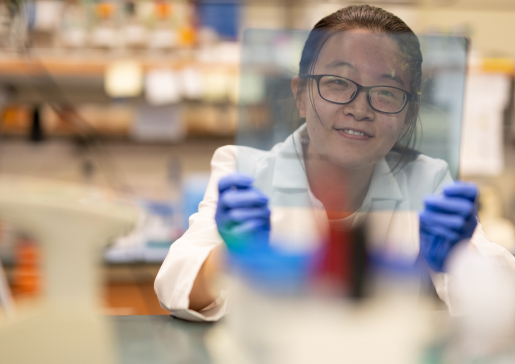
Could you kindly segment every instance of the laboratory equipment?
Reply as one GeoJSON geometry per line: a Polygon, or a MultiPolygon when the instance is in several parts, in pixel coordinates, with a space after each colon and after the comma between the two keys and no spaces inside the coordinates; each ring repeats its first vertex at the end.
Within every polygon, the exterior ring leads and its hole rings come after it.
{"type": "MultiPolygon", "coordinates": [[[[339,363],[343,362],[409,364],[421,362],[421,353],[433,337],[431,302],[418,295],[418,285],[409,276],[402,280],[390,277],[377,284],[383,288],[373,298],[359,301],[346,300],[339,296],[323,295],[316,289],[302,289],[303,285],[294,286],[292,281],[306,279],[300,275],[289,275],[289,281],[278,282],[263,272],[261,281],[254,275],[252,280],[242,274],[232,274],[227,279],[231,284],[232,309],[226,320],[216,328],[209,339],[210,346],[215,353],[215,363],[237,363],[231,358],[236,355],[245,357],[240,363],[278,364],[283,363],[339,363]]],[[[280,272],[279,268],[274,265],[274,273],[280,272]]]]}
{"type": "Polygon", "coordinates": [[[117,360],[113,352],[111,332],[109,325],[99,314],[100,300],[100,268],[102,247],[113,237],[129,231],[135,223],[139,211],[133,204],[109,192],[58,181],[2,176],[0,180],[0,218],[11,223],[19,229],[32,235],[41,245],[43,253],[43,296],[39,305],[21,309],[14,319],[0,319],[0,340],[2,347],[0,354],[0,363],[112,363],[117,360]]]}

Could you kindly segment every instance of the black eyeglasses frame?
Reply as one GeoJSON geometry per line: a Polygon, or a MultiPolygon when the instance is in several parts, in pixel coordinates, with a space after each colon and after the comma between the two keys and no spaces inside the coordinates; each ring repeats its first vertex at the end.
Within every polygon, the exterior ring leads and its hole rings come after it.
{"type": "Polygon", "coordinates": [[[363,86],[359,84],[352,80],[340,76],[328,74],[320,74],[316,75],[310,74],[303,75],[299,75],[300,78],[304,78],[311,79],[315,80],[317,84],[317,89],[320,97],[324,100],[331,103],[341,105],[345,105],[351,103],[363,89],[366,92],[367,100],[370,107],[374,110],[381,113],[388,114],[397,114],[403,111],[408,103],[411,101],[418,101],[417,95],[411,93],[400,88],[387,85],[363,86]],[[370,89],[374,88],[377,87],[388,87],[392,88],[397,89],[405,93],[407,97],[403,106],[400,111],[394,112],[387,112],[378,110],[372,106],[369,93],[370,89]],[[319,83],[321,78],[326,76],[334,77],[346,80],[356,85],[357,89],[354,95],[348,102],[344,103],[332,101],[325,98],[321,95],[319,83]]]}

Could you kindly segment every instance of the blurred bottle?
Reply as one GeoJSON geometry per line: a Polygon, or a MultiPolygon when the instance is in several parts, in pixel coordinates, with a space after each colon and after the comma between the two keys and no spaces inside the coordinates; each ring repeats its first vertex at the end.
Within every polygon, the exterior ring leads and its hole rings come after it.
{"type": "Polygon", "coordinates": [[[0,48],[8,48],[10,45],[9,39],[11,19],[11,15],[8,6],[7,2],[3,1],[4,2],[0,2],[0,48]]]}
{"type": "Polygon", "coordinates": [[[221,39],[233,41],[238,38],[240,22],[240,9],[242,5],[241,1],[235,0],[214,1],[212,0],[200,0],[198,3],[198,15],[200,26],[203,28],[208,28],[217,33],[217,34],[221,39]]]}
{"type": "Polygon", "coordinates": [[[87,8],[80,4],[79,0],[69,0],[65,2],[63,9],[61,21],[58,28],[57,37],[57,44],[66,47],[78,49],[85,48],[88,43],[88,15],[87,8]]]}
{"type": "Polygon", "coordinates": [[[145,48],[149,40],[149,32],[147,28],[140,20],[137,15],[136,8],[137,5],[135,1],[126,1],[124,4],[124,10],[123,25],[121,29],[121,33],[125,47],[132,49],[140,49],[145,48]]]}
{"type": "Polygon", "coordinates": [[[55,40],[56,31],[58,28],[62,19],[64,2],[55,0],[44,0],[46,1],[25,2],[24,11],[28,20],[29,31],[31,32],[31,46],[35,48],[48,48],[52,47],[55,40]]]}
{"type": "Polygon", "coordinates": [[[19,241],[15,249],[15,264],[13,274],[13,290],[16,295],[21,295],[25,296],[30,295],[38,295],[41,291],[40,263],[41,259],[40,249],[34,241],[27,237],[22,237],[19,241]]]}
{"type": "Polygon", "coordinates": [[[197,32],[198,27],[196,9],[194,5],[190,3],[186,2],[179,2],[174,5],[174,26],[178,32],[178,41],[180,46],[184,48],[190,48],[196,45],[198,37],[197,32]]]}
{"type": "Polygon", "coordinates": [[[178,43],[177,38],[177,33],[173,27],[171,21],[172,7],[170,3],[166,1],[156,1],[154,6],[154,12],[156,21],[153,30],[150,35],[148,46],[152,49],[159,50],[168,50],[177,46],[178,43]]]}
{"type": "Polygon", "coordinates": [[[28,36],[29,24],[29,15],[27,11],[24,12],[23,3],[18,1],[2,1],[0,4],[0,46],[16,52],[24,49],[26,46],[28,36]]]}
{"type": "Polygon", "coordinates": [[[32,122],[30,131],[29,136],[29,140],[34,143],[42,142],[45,138],[43,127],[41,119],[41,111],[40,113],[41,107],[38,105],[36,105],[33,110],[32,115],[32,122]]]}
{"type": "Polygon", "coordinates": [[[115,12],[117,8],[116,4],[109,2],[100,2],[95,5],[96,23],[93,28],[91,34],[91,44],[95,47],[106,49],[111,49],[117,47],[120,43],[120,36],[115,17],[115,12]]]}
{"type": "Polygon", "coordinates": [[[32,112],[31,108],[27,105],[15,104],[10,104],[12,105],[7,105],[3,108],[1,118],[2,133],[21,134],[26,134],[30,129],[31,122],[32,118],[32,112]]]}

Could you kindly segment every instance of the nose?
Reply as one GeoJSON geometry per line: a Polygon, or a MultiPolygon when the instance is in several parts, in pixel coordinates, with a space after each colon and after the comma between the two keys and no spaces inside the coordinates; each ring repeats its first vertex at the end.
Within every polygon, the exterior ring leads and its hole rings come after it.
{"type": "Polygon", "coordinates": [[[348,104],[344,105],[343,110],[345,115],[353,116],[357,121],[372,121],[375,115],[374,111],[371,107],[367,99],[367,95],[365,90],[360,90],[360,91],[353,101],[348,104]]]}

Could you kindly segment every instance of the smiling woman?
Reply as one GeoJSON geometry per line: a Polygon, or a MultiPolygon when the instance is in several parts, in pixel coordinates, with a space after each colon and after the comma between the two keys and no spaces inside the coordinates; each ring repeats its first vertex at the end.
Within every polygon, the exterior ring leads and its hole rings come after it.
{"type": "MultiPolygon", "coordinates": [[[[390,35],[377,26],[378,29],[355,29],[338,31],[322,42],[322,47],[314,51],[317,56],[306,70],[314,74],[301,75],[292,79],[292,88],[296,98],[300,116],[306,120],[306,127],[310,142],[306,152],[306,168],[311,189],[324,205],[335,211],[354,211],[361,206],[366,194],[375,164],[387,154],[411,124],[416,123],[416,116],[407,117],[409,108],[404,107],[411,101],[416,102],[413,92],[419,92],[410,88],[412,76],[406,58],[402,52],[394,35],[390,35]],[[352,198],[342,197],[340,206],[334,206],[334,194],[316,193],[319,191],[336,190],[345,183],[353,191],[352,198]],[[321,175],[333,177],[321,179],[321,175]],[[350,206],[343,205],[346,201],[350,206]]],[[[303,57],[312,57],[311,52],[304,52],[303,57]]],[[[419,71],[415,77],[420,77],[419,71]]]]}
{"type": "Polygon", "coordinates": [[[476,186],[452,182],[446,162],[422,155],[413,150],[419,106],[422,56],[418,38],[402,20],[380,8],[363,5],[346,7],[320,20],[311,32],[304,46],[299,66],[299,74],[292,79],[291,84],[301,125],[283,142],[266,151],[245,147],[228,146],[220,148],[213,157],[211,179],[198,213],[190,217],[190,227],[183,237],[174,243],[156,279],[155,289],[162,306],[178,317],[190,320],[219,320],[226,312],[226,295],[212,289],[212,281],[219,267],[219,251],[227,248],[232,257],[252,267],[256,273],[273,275],[280,271],[280,265],[302,267],[302,260],[275,260],[277,250],[308,253],[316,251],[332,230],[344,231],[367,222],[367,235],[371,248],[380,253],[401,255],[404,260],[415,261],[420,253],[425,260],[439,294],[453,312],[461,311],[447,283],[449,279],[444,267],[448,256],[458,242],[468,244],[488,258],[498,261],[515,276],[515,259],[485,237],[477,221],[475,209],[476,186]]]}

